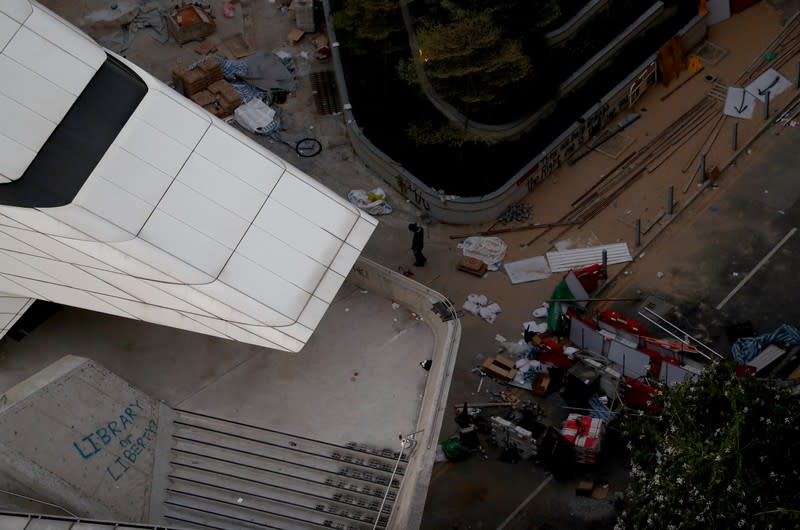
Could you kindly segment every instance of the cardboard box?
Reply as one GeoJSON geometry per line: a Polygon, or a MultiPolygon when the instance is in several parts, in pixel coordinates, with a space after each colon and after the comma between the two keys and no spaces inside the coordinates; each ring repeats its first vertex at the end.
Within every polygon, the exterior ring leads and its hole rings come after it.
{"type": "Polygon", "coordinates": [[[515,362],[501,355],[496,356],[487,358],[483,364],[483,368],[488,374],[501,379],[508,380],[513,379],[517,371],[515,367],[515,362]]]}
{"type": "Polygon", "coordinates": [[[291,44],[297,44],[301,40],[305,33],[306,32],[302,30],[296,28],[291,30],[288,34],[288,39],[291,44]]]}
{"type": "Polygon", "coordinates": [[[549,386],[551,381],[551,377],[549,373],[541,372],[536,374],[532,382],[532,393],[536,396],[542,397],[546,395],[549,386]]]}

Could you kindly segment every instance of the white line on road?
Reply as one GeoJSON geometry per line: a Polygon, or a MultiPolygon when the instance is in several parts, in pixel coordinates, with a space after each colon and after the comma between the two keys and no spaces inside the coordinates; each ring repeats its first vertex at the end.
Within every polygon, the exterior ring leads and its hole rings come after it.
{"type": "Polygon", "coordinates": [[[549,475],[520,505],[497,527],[497,530],[502,530],[519,515],[519,514],[541,491],[546,486],[552,481],[553,476],[549,475]]]}
{"type": "Polygon", "coordinates": [[[786,235],[738,284],[715,308],[719,310],[741,289],[762,266],[797,232],[798,228],[792,228],[786,235]]]}

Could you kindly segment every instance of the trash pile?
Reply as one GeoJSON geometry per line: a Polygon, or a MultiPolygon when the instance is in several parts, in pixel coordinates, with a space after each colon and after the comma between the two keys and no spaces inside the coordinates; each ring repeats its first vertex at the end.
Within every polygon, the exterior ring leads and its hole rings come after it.
{"type": "Polygon", "coordinates": [[[469,257],[477,259],[489,266],[489,270],[499,270],[500,265],[504,258],[507,250],[507,245],[503,240],[497,237],[487,237],[475,236],[467,238],[458,244],[457,248],[462,249],[464,257],[469,257]]]}
{"type": "MultiPolygon", "coordinates": [[[[632,410],[653,414],[659,413],[662,385],[671,386],[697,377],[707,361],[722,356],[644,304],[639,312],[640,320],[610,309],[589,315],[586,309],[607,276],[600,263],[586,263],[581,264],[566,271],[548,299],[531,308],[531,317],[521,323],[520,340],[509,340],[498,334],[494,336],[499,347],[481,356],[472,370],[476,375],[477,390],[456,411],[457,432],[443,444],[441,458],[457,461],[477,453],[488,459],[493,449],[501,461],[511,463],[531,459],[557,474],[592,473],[609,443],[609,434],[625,412],[632,410]],[[647,323],[669,335],[665,338],[650,337],[647,323]]],[[[494,323],[501,309],[484,294],[469,294],[462,307],[464,311],[494,323]]],[[[608,493],[607,482],[588,481],[591,495],[603,499],[608,493]]],[[[793,338],[792,331],[783,329],[781,336],[784,341],[793,338]]]]}
{"type": "Polygon", "coordinates": [[[386,201],[386,193],[381,187],[368,191],[357,189],[348,191],[348,200],[371,215],[387,215],[392,213],[393,209],[386,201]]]}
{"type": "Polygon", "coordinates": [[[498,303],[492,303],[490,304],[488,299],[485,295],[473,294],[469,294],[466,300],[462,306],[463,309],[473,315],[479,316],[489,323],[494,323],[498,313],[503,312],[498,303]]]}

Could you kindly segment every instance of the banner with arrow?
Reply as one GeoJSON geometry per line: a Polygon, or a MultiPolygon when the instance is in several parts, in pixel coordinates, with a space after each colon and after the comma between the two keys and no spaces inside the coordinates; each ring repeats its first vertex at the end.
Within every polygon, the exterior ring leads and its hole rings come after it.
{"type": "Polygon", "coordinates": [[[756,97],[743,88],[733,87],[728,87],[728,90],[724,107],[724,114],[735,118],[750,119],[753,113],[755,105],[756,97]]]}
{"type": "Polygon", "coordinates": [[[770,68],[746,87],[747,92],[751,94],[763,103],[766,98],[766,93],[769,91],[771,102],[780,94],[792,86],[791,82],[774,69],[770,68]]]}

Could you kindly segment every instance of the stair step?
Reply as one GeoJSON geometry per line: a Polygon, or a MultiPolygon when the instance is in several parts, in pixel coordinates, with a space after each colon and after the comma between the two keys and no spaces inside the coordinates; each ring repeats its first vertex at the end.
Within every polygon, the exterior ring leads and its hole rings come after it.
{"type": "MultiPolygon", "coordinates": [[[[389,483],[390,475],[382,472],[336,464],[327,461],[317,462],[293,462],[276,455],[268,455],[255,451],[235,450],[230,446],[207,441],[189,440],[177,438],[172,450],[173,458],[182,458],[182,462],[187,463],[209,461],[215,461],[222,465],[232,463],[258,470],[273,471],[277,474],[286,475],[319,482],[323,482],[328,478],[346,479],[367,486],[371,485],[380,492],[376,495],[383,495],[384,487],[389,483]]],[[[392,483],[395,489],[399,484],[399,479],[395,478],[392,483]]]]}
{"type": "Polygon", "coordinates": [[[356,516],[360,518],[360,514],[332,514],[263,498],[248,494],[235,492],[198,484],[185,483],[180,485],[174,484],[167,489],[168,497],[166,502],[168,506],[176,504],[189,508],[200,509],[240,522],[258,525],[271,525],[283,528],[328,528],[326,521],[336,522],[354,530],[370,530],[375,518],[366,518],[362,521],[356,520],[356,516]]]}
{"type": "Polygon", "coordinates": [[[351,442],[344,446],[221,418],[178,410],[173,425],[173,443],[169,453],[169,473],[167,477],[163,516],[169,524],[193,530],[371,530],[379,516],[378,529],[386,529],[408,456],[398,461],[399,452],[389,449],[381,449],[351,442]]]}
{"type": "Polygon", "coordinates": [[[217,514],[200,503],[192,502],[187,502],[182,499],[172,499],[167,502],[167,511],[165,517],[170,525],[178,525],[184,528],[194,530],[287,530],[298,527],[276,524],[272,522],[254,523],[245,519],[217,514]]]}
{"type": "MultiPolygon", "coordinates": [[[[246,424],[232,420],[179,410],[176,419],[176,427],[188,425],[220,431],[233,435],[272,443],[310,452],[330,455],[337,453],[366,461],[374,459],[393,468],[399,454],[396,450],[387,448],[378,448],[352,442],[345,445],[340,445],[263,427],[246,424]]],[[[405,454],[400,462],[405,464],[409,458],[405,454]]]]}
{"type": "Polygon", "coordinates": [[[232,489],[244,493],[249,493],[274,498],[312,507],[319,505],[328,505],[342,509],[359,509],[366,512],[377,513],[381,500],[375,497],[369,498],[363,495],[357,495],[351,496],[352,502],[341,500],[341,495],[335,499],[332,489],[321,484],[314,486],[307,484],[298,485],[287,482],[281,484],[265,482],[262,477],[241,477],[226,472],[212,471],[189,467],[174,466],[169,478],[173,480],[184,480],[198,482],[232,489]]]}
{"type": "MultiPolygon", "coordinates": [[[[176,451],[189,446],[194,447],[193,452],[204,454],[212,454],[216,455],[227,454],[228,459],[237,460],[243,455],[259,458],[263,458],[275,462],[282,462],[284,467],[295,466],[310,468],[327,473],[342,474],[344,470],[349,470],[348,474],[354,476],[360,474],[366,476],[368,480],[379,484],[388,482],[392,473],[367,466],[338,461],[327,457],[297,452],[290,449],[265,445],[251,441],[202,430],[182,429],[173,435],[176,451]]],[[[399,483],[401,476],[398,472],[395,481],[399,483]]]]}

